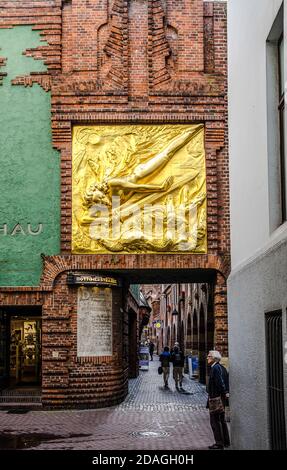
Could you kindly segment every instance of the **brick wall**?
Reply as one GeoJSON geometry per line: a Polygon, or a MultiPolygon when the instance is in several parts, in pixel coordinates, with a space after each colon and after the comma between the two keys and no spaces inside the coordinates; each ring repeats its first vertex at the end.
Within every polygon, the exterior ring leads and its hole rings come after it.
{"type": "MultiPolygon", "coordinates": [[[[122,319],[115,310],[113,319],[117,326],[115,337],[115,359],[109,364],[103,359],[97,363],[77,361],[75,351],[76,312],[75,293],[65,285],[66,271],[76,269],[134,270],[141,269],[209,269],[223,273],[216,294],[216,344],[220,347],[226,344],[227,322],[225,278],[228,274],[230,257],[227,131],[227,82],[226,5],[222,2],[204,2],[200,0],[156,0],[140,1],[116,0],[112,1],[50,0],[35,2],[22,0],[0,3],[0,27],[30,24],[42,34],[49,46],[25,52],[44,59],[48,66],[48,73],[23,77],[18,80],[18,86],[36,82],[52,93],[52,130],[53,144],[61,153],[61,252],[59,256],[45,258],[41,287],[34,289],[1,289],[1,302],[15,305],[20,300],[43,304],[43,402],[51,406],[70,405],[101,406],[115,403],[123,398],[127,390],[127,370],[121,349],[122,319]],[[126,123],[204,123],[206,146],[208,249],[208,255],[71,255],[71,137],[73,124],[126,123]],[[50,354],[57,346],[60,357],[54,361],[50,354]]],[[[5,58],[0,57],[0,78],[5,58]]]]}

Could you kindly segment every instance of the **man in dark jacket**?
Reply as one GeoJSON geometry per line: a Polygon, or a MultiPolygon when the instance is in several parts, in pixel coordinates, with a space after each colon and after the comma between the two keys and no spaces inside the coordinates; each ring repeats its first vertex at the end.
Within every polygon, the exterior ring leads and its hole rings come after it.
{"type": "Polygon", "coordinates": [[[211,366],[209,380],[207,389],[208,393],[208,405],[210,413],[210,422],[213,432],[216,443],[208,447],[211,449],[222,449],[230,446],[229,432],[225,418],[225,412],[224,408],[226,400],[229,396],[229,391],[228,374],[225,368],[220,364],[221,356],[218,351],[209,351],[207,358],[208,365],[211,366]]]}
{"type": "Polygon", "coordinates": [[[184,360],[184,355],[177,345],[179,343],[176,343],[171,354],[171,361],[173,364],[173,377],[175,382],[176,390],[179,391],[184,391],[182,387],[183,376],[184,360]]]}
{"type": "Polygon", "coordinates": [[[149,351],[151,359],[151,361],[153,361],[154,347],[154,343],[151,341],[150,340],[149,347],[149,351]]]}
{"type": "Polygon", "coordinates": [[[167,345],[165,348],[164,346],[164,351],[160,354],[159,359],[161,363],[163,370],[163,376],[165,388],[168,389],[168,381],[170,370],[170,355],[169,348],[167,345]]]}

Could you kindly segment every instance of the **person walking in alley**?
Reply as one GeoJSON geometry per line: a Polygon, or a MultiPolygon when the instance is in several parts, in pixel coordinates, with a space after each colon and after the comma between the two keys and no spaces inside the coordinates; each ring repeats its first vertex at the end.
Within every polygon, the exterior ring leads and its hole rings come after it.
{"type": "Polygon", "coordinates": [[[208,398],[207,407],[209,408],[211,429],[212,428],[215,440],[215,443],[208,448],[210,449],[223,449],[230,446],[230,440],[229,433],[225,417],[225,405],[229,395],[228,372],[220,363],[221,355],[218,351],[209,351],[207,358],[208,365],[211,366],[209,380],[207,388],[208,394],[208,398]]]}
{"type": "Polygon", "coordinates": [[[151,341],[150,340],[149,347],[149,352],[151,360],[152,361],[153,361],[154,347],[154,343],[151,341]]]}
{"type": "Polygon", "coordinates": [[[170,360],[171,356],[169,351],[169,347],[167,346],[165,346],[163,351],[160,355],[159,359],[161,363],[163,371],[163,375],[164,385],[167,390],[168,388],[168,380],[170,372],[170,360]]]}
{"type": "Polygon", "coordinates": [[[179,342],[175,342],[173,348],[171,348],[170,353],[172,354],[174,350],[175,347],[178,347],[179,349],[180,344],[179,346],[179,342]]]}
{"type": "Polygon", "coordinates": [[[176,389],[177,391],[181,391],[183,392],[184,390],[182,386],[183,376],[184,360],[184,356],[183,352],[179,349],[179,343],[175,343],[175,345],[171,354],[171,361],[173,364],[173,376],[175,383],[176,389]]]}

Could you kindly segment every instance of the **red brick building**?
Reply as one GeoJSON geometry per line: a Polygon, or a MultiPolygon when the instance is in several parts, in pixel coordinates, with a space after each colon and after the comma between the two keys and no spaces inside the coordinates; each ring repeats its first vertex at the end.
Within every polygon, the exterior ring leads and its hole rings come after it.
{"type": "MultiPolygon", "coordinates": [[[[45,60],[47,72],[35,72],[18,77],[17,86],[40,86],[51,95],[51,122],[53,147],[61,153],[61,248],[59,253],[43,257],[43,269],[40,285],[32,287],[0,287],[0,305],[8,318],[11,311],[20,313],[28,308],[35,311],[42,321],[42,404],[49,407],[106,406],[120,402],[127,394],[129,355],[129,330],[129,313],[125,307],[128,284],[183,282],[209,283],[213,291],[214,345],[227,355],[227,329],[226,278],[229,272],[229,204],[227,130],[226,3],[197,0],[84,0],[43,0],[38,2],[23,0],[0,2],[0,28],[10,28],[30,24],[48,44],[24,52],[32,58],[45,60]],[[71,254],[72,222],[72,133],[74,125],[99,124],[204,124],[205,139],[207,196],[207,254],[71,254]],[[76,274],[102,273],[120,280],[122,287],[112,289],[112,355],[93,356],[77,354],[78,286],[68,282],[68,275],[76,274]]],[[[0,60],[0,68],[5,62],[5,57],[0,60]]]]}

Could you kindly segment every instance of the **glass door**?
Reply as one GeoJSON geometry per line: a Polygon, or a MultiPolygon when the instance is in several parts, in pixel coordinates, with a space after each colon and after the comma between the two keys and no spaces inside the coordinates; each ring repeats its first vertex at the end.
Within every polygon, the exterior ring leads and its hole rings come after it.
{"type": "Polygon", "coordinates": [[[41,319],[34,317],[12,316],[10,326],[10,381],[16,385],[35,384],[40,382],[41,368],[41,319]]]}

